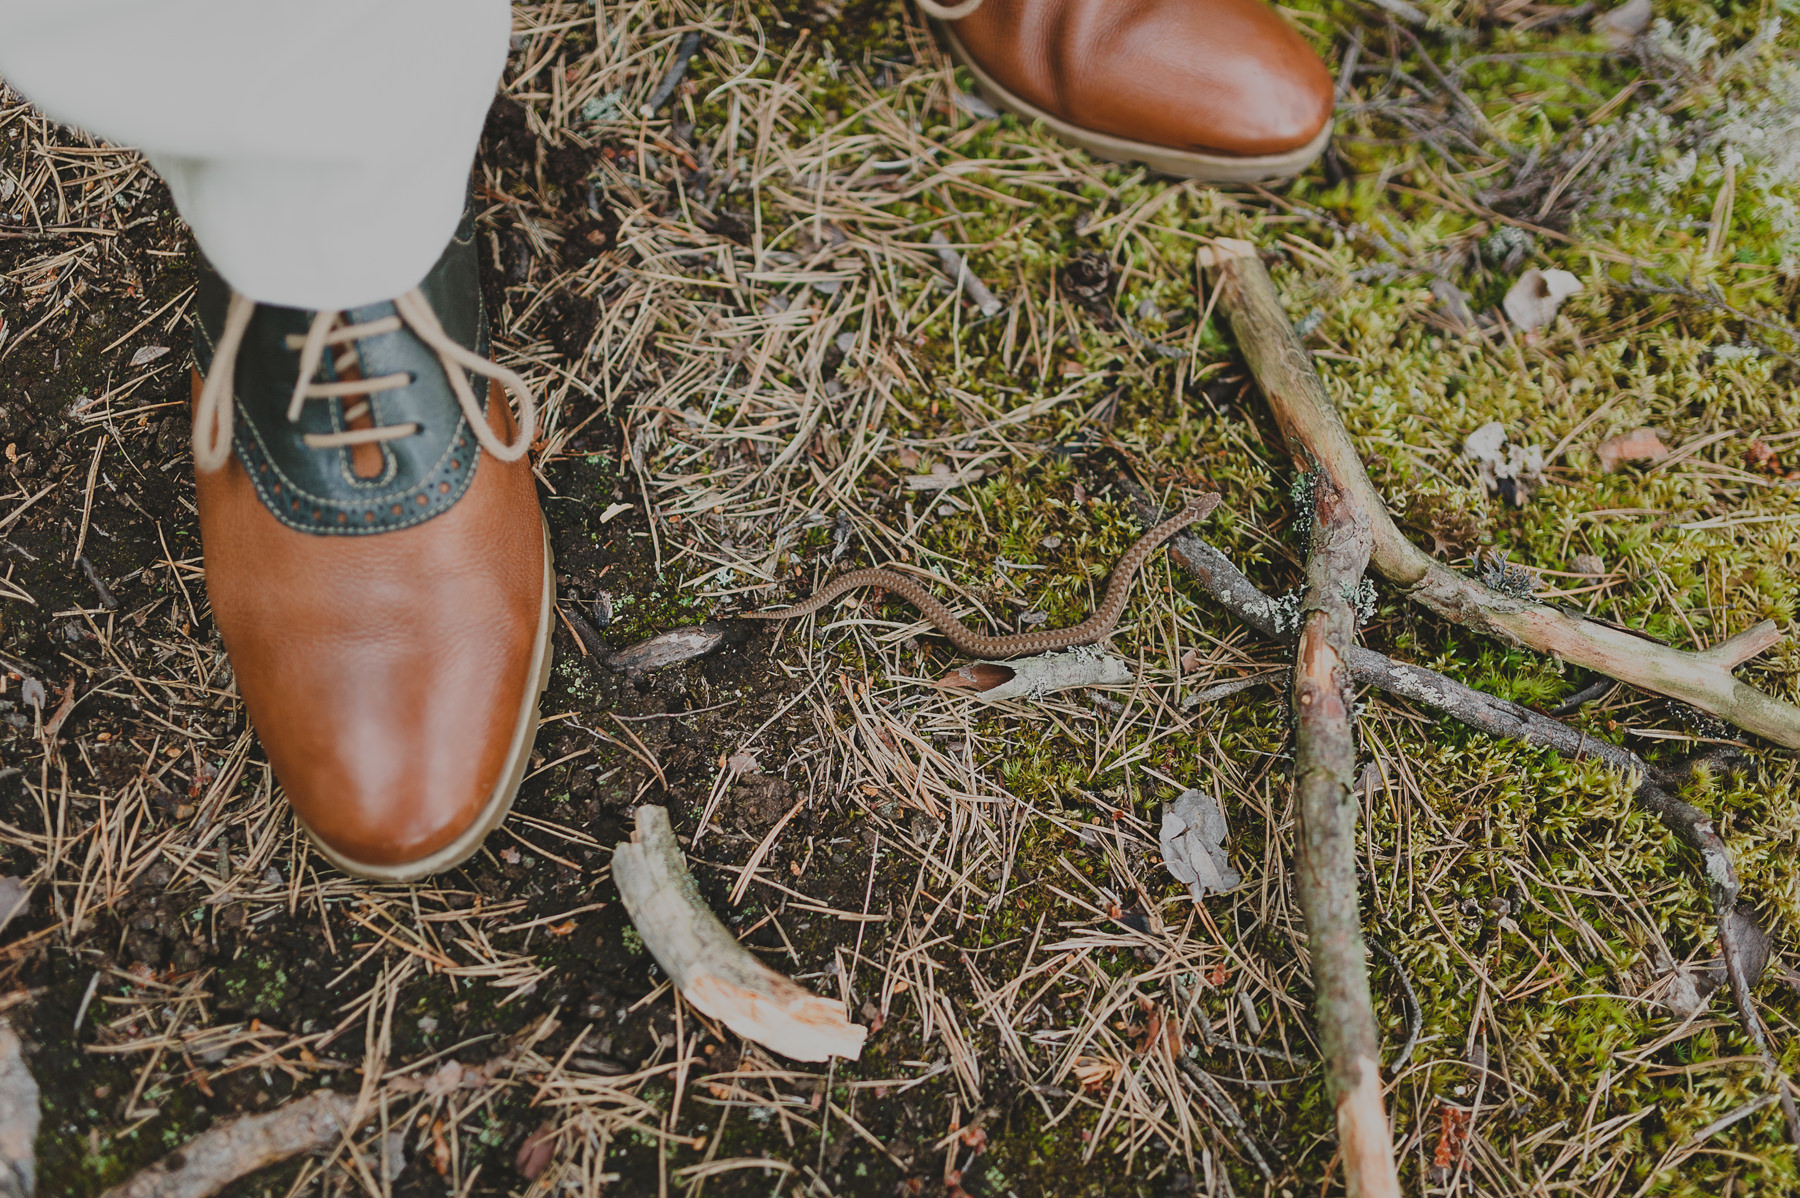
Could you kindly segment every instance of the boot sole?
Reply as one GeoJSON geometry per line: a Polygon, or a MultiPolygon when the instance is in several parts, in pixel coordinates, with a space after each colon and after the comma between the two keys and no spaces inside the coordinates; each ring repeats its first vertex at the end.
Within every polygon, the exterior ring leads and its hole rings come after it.
{"type": "Polygon", "coordinates": [[[1210,183],[1251,183],[1275,181],[1295,176],[1324,152],[1333,131],[1330,121],[1304,146],[1277,154],[1257,156],[1235,156],[1156,145],[1081,128],[1040,109],[995,81],[974,59],[952,29],[944,22],[932,21],[943,34],[954,57],[973,75],[979,91],[994,105],[1030,121],[1040,122],[1061,140],[1108,161],[1143,164],[1164,174],[1210,183]]]}
{"type": "Polygon", "coordinates": [[[452,843],[419,860],[395,865],[376,865],[357,861],[328,846],[303,820],[298,820],[318,853],[343,872],[376,882],[409,883],[456,867],[471,857],[510,811],[523,778],[539,724],[539,705],[549,680],[552,655],[554,571],[547,523],[544,529],[544,587],[533,667],[534,684],[528,687],[505,766],[500,779],[477,820],[452,843]]]}

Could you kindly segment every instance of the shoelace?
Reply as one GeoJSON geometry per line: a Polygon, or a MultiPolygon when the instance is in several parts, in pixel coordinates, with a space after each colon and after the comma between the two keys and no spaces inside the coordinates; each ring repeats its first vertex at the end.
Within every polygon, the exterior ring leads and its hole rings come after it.
{"type": "MultiPolygon", "coordinates": [[[[408,327],[438,356],[462,412],[480,444],[498,460],[511,462],[523,456],[536,436],[536,398],[520,375],[477,355],[448,336],[422,292],[415,289],[394,299],[397,315],[358,324],[340,324],[341,313],[326,311],[316,313],[305,337],[288,337],[288,347],[300,351],[298,378],[286,415],[290,423],[299,421],[307,400],[376,393],[411,385],[410,375],[403,373],[331,382],[313,381],[327,349],[408,327]],[[519,432],[512,444],[502,441],[493,431],[465,377],[464,369],[499,382],[516,400],[519,432]]],[[[197,469],[208,472],[221,468],[229,458],[233,443],[235,361],[256,303],[233,290],[210,368],[195,406],[193,444],[197,469]]],[[[412,423],[303,435],[309,448],[327,449],[392,440],[418,433],[419,425],[412,423]]],[[[357,420],[370,411],[366,400],[346,410],[345,420],[357,420]]]]}
{"type": "Polygon", "coordinates": [[[980,8],[984,0],[965,0],[958,4],[942,4],[932,0],[917,0],[918,6],[929,16],[941,20],[958,20],[970,15],[980,8]]]}

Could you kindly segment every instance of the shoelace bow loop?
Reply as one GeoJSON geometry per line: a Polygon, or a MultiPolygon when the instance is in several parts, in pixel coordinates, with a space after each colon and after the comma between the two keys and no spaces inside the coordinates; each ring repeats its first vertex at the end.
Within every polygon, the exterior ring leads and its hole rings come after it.
{"type": "MultiPolygon", "coordinates": [[[[519,374],[479,356],[449,337],[419,288],[395,298],[396,315],[360,324],[337,325],[338,312],[317,312],[303,338],[289,337],[289,347],[300,351],[297,381],[286,413],[289,422],[298,422],[308,400],[372,394],[408,386],[413,380],[405,373],[327,382],[313,381],[327,349],[407,327],[437,355],[463,415],[481,446],[500,461],[516,461],[526,453],[536,434],[537,400],[519,374]],[[494,432],[463,371],[500,382],[518,406],[518,434],[512,442],[502,441],[494,432]]],[[[193,443],[197,469],[208,473],[223,467],[231,454],[235,419],[234,394],[235,362],[256,304],[233,290],[213,360],[194,409],[193,443]]],[[[304,442],[309,448],[328,449],[393,440],[419,432],[417,423],[304,435],[304,442]]],[[[366,400],[345,412],[346,419],[356,419],[370,411],[366,400]]]]}

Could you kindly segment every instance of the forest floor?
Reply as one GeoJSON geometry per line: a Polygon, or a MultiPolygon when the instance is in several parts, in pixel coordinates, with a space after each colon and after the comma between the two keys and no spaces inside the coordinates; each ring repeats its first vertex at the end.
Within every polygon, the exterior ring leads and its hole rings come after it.
{"type": "MultiPolygon", "coordinates": [[[[31,895],[0,935],[0,1001],[42,1090],[41,1195],[94,1196],[220,1120],[326,1086],[361,1096],[371,1116],[354,1137],[239,1183],[236,1195],[1306,1195],[1339,1187],[1292,878],[1291,729],[1280,683],[1285,654],[1215,608],[1167,552],[1154,555],[1111,642],[1136,681],[995,707],[933,684],[960,660],[903,602],[854,594],[800,625],[738,625],[714,654],[635,677],[604,668],[605,648],[802,596],[840,568],[898,563],[942,578],[967,621],[1006,631],[1078,621],[1140,528],[1119,485],[1128,476],[1164,499],[1221,490],[1204,533],[1272,594],[1298,584],[1291,463],[1200,277],[1197,249],[1217,235],[1257,242],[1377,484],[1412,536],[1459,569],[1504,553],[1513,583],[1683,647],[1706,647],[1765,618],[1792,629],[1800,580],[1800,312],[1800,37],[1778,24],[1788,7],[1667,2],[1638,36],[1610,35],[1591,4],[1301,2],[1286,11],[1340,77],[1336,141],[1326,159],[1283,187],[1205,187],[1095,160],[986,107],[910,7],[897,2],[521,4],[513,55],[477,161],[476,206],[497,355],[548,399],[536,458],[564,616],[537,749],[515,813],[468,865],[419,886],[367,886],[327,867],[296,829],[244,716],[206,601],[191,491],[188,404],[195,247],[142,160],[56,125],[0,90],[0,892],[31,895]],[[860,1061],[801,1067],[747,1044],[676,1000],[622,911],[608,865],[638,803],[667,805],[707,900],[751,948],[871,1029],[860,1061]],[[1162,805],[1192,786],[1222,800],[1239,888],[1194,902],[1161,861],[1162,805]],[[1488,421],[1542,456],[1542,482],[1518,503],[1487,492],[1463,443],[1488,421]],[[1582,288],[1536,331],[1505,317],[1502,299],[1530,267],[1570,271],[1582,288]],[[1000,301],[984,316],[947,277],[930,237],[941,232],[1000,301]],[[1667,453],[1606,468],[1601,443],[1647,428],[1667,453]],[[705,37],[667,104],[647,104],[693,32],[705,37]]],[[[1373,693],[1361,702],[1362,891],[1394,1129],[1408,1194],[1724,1195],[1800,1193],[1772,1079],[1722,993],[1704,1000],[1716,945],[1698,864],[1604,767],[1481,735],[1373,693]]],[[[1776,955],[1757,995],[1786,1079],[1800,1072],[1800,1002],[1788,967],[1800,922],[1800,823],[1794,756],[1744,740],[1741,769],[1703,771],[1683,795],[1715,816],[1776,955]]],[[[1423,614],[1382,588],[1367,643],[1545,711],[1595,679],[1423,614]]],[[[1615,685],[1567,718],[1664,764],[1741,738],[1653,696],[1615,685]]],[[[1763,690],[1800,698],[1800,648],[1788,641],[1741,672],[1763,690]]]]}

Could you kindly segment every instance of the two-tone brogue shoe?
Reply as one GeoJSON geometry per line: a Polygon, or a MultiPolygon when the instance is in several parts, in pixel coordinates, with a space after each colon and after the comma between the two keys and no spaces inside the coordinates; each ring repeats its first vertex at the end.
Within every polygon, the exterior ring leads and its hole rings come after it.
{"type": "Polygon", "coordinates": [[[921,9],[939,23],[950,49],[993,103],[1030,121],[1040,121],[1059,138],[1108,160],[1141,162],[1168,174],[1212,182],[1253,182],[1294,176],[1322,153],[1329,140],[1334,89],[1328,69],[1305,41],[1261,0],[918,0],[921,9]]]}
{"type": "Polygon", "coordinates": [[[325,857],[348,873],[384,881],[408,881],[454,866],[472,854],[509,809],[530,755],[550,659],[552,580],[550,552],[527,453],[535,428],[534,400],[519,376],[489,362],[473,235],[465,224],[421,286],[396,300],[341,312],[312,312],[257,304],[231,290],[207,267],[198,291],[194,409],[197,498],[209,598],[253,726],[299,820],[325,857]]]}

